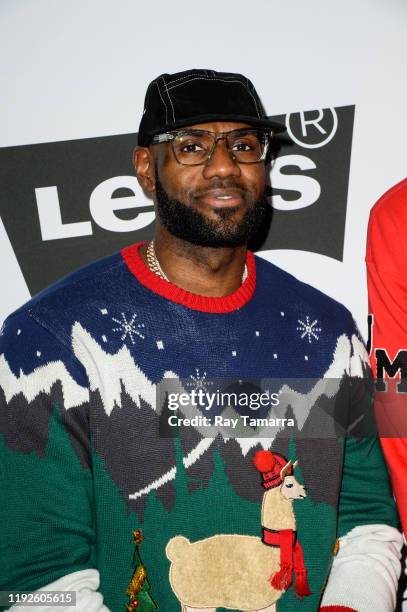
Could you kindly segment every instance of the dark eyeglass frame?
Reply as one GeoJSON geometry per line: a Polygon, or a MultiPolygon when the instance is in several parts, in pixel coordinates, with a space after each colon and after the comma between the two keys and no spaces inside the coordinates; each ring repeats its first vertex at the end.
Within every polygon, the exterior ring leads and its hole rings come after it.
{"type": "Polygon", "coordinates": [[[195,129],[191,129],[172,131],[153,136],[152,144],[160,144],[166,142],[171,142],[173,153],[178,164],[185,166],[196,166],[206,164],[211,158],[215,150],[218,141],[223,139],[227,141],[228,135],[251,132],[261,132],[266,138],[264,145],[264,149],[260,158],[255,161],[238,161],[232,151],[228,148],[229,154],[234,162],[240,164],[255,164],[263,162],[266,158],[273,134],[272,130],[265,128],[240,128],[226,132],[213,132],[209,130],[195,129]],[[214,137],[212,146],[206,158],[202,161],[195,163],[182,163],[177,157],[174,144],[177,137],[192,134],[208,134],[214,137]]]}

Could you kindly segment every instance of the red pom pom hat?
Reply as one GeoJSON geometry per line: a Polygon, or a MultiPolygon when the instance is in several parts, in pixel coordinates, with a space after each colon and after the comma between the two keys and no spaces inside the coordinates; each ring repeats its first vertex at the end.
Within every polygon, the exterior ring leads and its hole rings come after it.
{"type": "Polygon", "coordinates": [[[260,450],[254,455],[253,462],[255,466],[262,474],[262,486],[266,489],[273,488],[282,484],[284,477],[293,473],[293,465],[282,455],[265,450],[260,450]],[[281,476],[281,470],[285,467],[283,479],[281,476]]]}

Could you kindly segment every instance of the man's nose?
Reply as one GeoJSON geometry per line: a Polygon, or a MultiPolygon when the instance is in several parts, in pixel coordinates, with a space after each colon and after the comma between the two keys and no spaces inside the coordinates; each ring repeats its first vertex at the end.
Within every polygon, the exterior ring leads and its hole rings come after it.
{"type": "Polygon", "coordinates": [[[203,176],[208,179],[215,177],[240,176],[241,170],[239,166],[233,158],[227,147],[225,139],[219,139],[216,143],[215,148],[210,159],[205,164],[203,172],[203,176]]]}

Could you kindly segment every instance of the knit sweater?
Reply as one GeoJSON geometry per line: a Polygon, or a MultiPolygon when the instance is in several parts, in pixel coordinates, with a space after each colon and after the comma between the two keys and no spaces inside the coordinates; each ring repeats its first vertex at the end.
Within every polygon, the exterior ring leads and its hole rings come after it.
{"type": "MultiPolygon", "coordinates": [[[[266,610],[311,612],[320,609],[389,612],[394,609],[401,543],[398,521],[379,444],[374,437],[354,438],[336,434],[329,418],[347,379],[362,381],[367,372],[367,355],[350,313],[341,305],[252,253],[247,254],[248,278],[233,294],[218,298],[196,296],[157,277],[143,262],[136,244],[116,254],[86,266],[39,294],[7,318],[0,335],[0,454],[2,547],[0,553],[0,590],[76,590],[76,610],[120,612],[124,610],[172,612],[199,610],[266,610]],[[168,426],[170,417],[186,415],[185,409],[173,410],[156,390],[173,383],[190,393],[192,389],[209,392],[217,380],[226,380],[250,390],[271,379],[286,387],[277,407],[194,408],[196,415],[212,417],[212,429],[184,424],[174,430],[168,426]],[[232,425],[214,424],[215,416],[242,419],[248,414],[267,420],[233,436],[232,425]],[[270,471],[259,472],[255,465],[259,450],[269,450],[270,471]],[[264,543],[265,532],[281,534],[280,546],[264,543]],[[305,592],[299,549],[302,553],[310,595],[305,592]],[[321,379],[334,381],[329,393],[319,387],[321,379]],[[290,561],[283,581],[283,553],[290,561]],[[266,488],[275,476],[280,486],[266,488]],[[277,459],[286,471],[276,471],[277,459]],[[270,421],[276,410],[281,420],[270,421]]],[[[360,384],[346,395],[346,406],[360,402],[360,384]]]]}

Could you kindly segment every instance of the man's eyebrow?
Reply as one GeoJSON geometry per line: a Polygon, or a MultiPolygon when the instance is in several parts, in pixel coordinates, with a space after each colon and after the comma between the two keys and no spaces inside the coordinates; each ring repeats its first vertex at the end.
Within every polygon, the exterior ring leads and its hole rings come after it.
{"type": "Polygon", "coordinates": [[[243,133],[249,131],[256,130],[256,128],[248,126],[248,127],[233,128],[231,130],[215,132],[216,131],[209,130],[202,128],[183,128],[178,131],[180,133],[191,133],[191,132],[215,134],[215,135],[220,134],[227,134],[235,132],[241,132],[243,133]]]}

